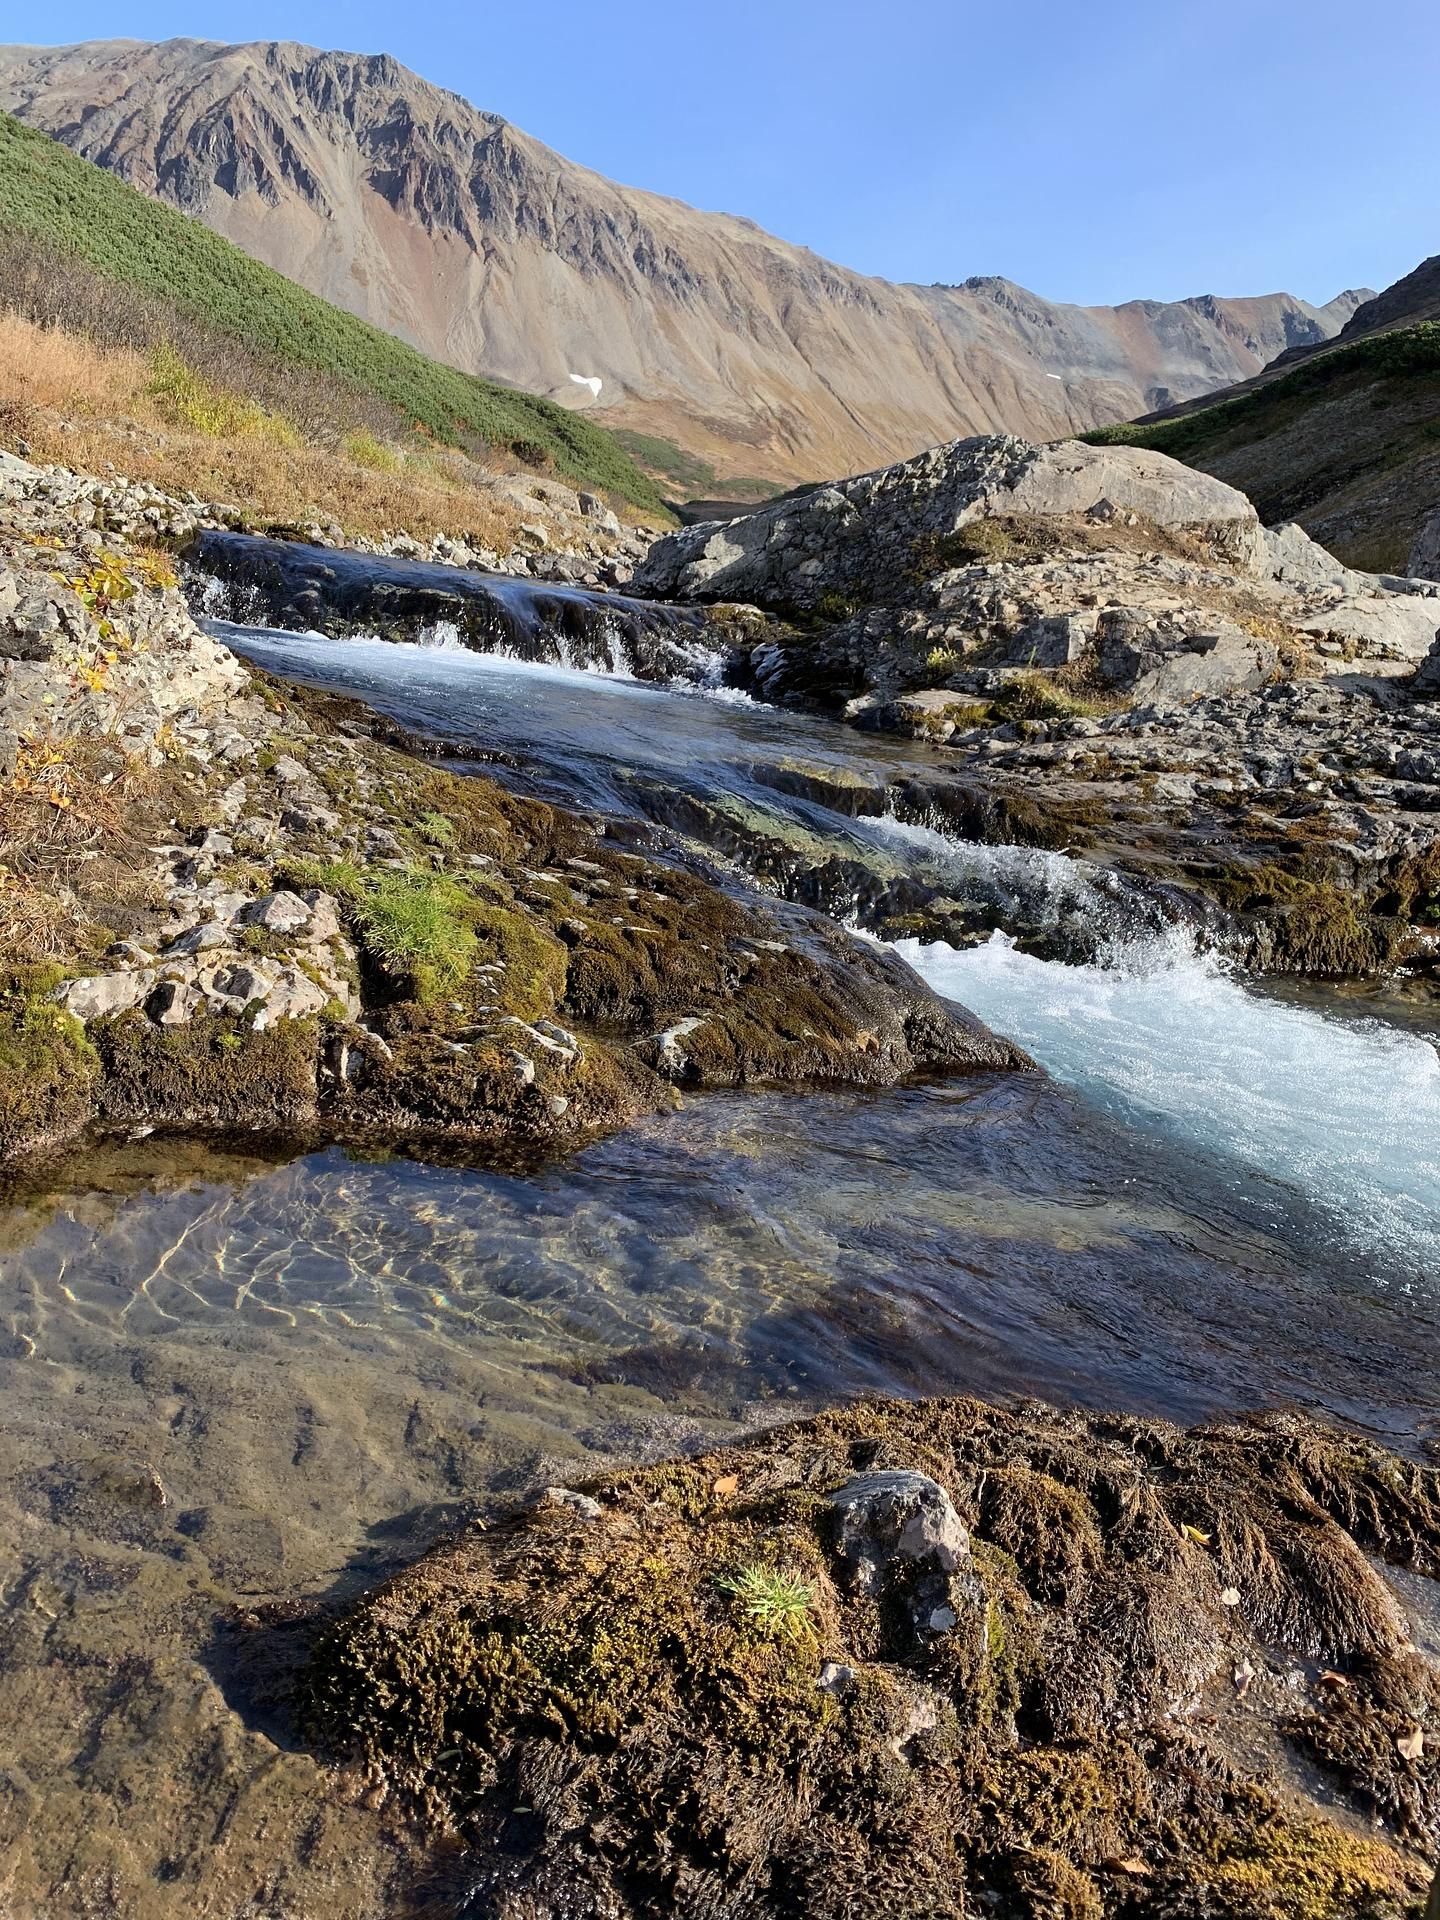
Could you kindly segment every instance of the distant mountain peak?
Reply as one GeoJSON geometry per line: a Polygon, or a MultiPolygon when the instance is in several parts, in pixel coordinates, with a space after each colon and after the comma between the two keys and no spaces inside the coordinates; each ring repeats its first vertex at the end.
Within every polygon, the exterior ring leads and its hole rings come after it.
{"type": "Polygon", "coordinates": [[[1322,310],[1286,295],[1086,308],[1053,303],[998,275],[975,276],[956,287],[891,285],[774,238],[745,217],[711,213],[606,180],[381,53],[326,52],[291,42],[178,39],[155,44],[113,40],[64,48],[0,47],[0,105],[143,189],[195,213],[246,250],[333,300],[452,363],[534,391],[590,396],[568,380],[578,365],[601,380],[605,421],[677,442],[727,473],[796,480],[873,466],[961,434],[1005,429],[1043,440],[1138,413],[1156,391],[1181,400],[1253,373],[1299,339],[1330,338],[1356,309],[1342,296],[1322,310]]]}

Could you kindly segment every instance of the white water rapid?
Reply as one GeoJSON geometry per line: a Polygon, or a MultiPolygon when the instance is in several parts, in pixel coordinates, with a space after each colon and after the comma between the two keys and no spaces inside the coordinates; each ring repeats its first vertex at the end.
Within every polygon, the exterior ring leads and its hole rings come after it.
{"type": "Polygon", "coordinates": [[[1104,965],[1066,966],[1026,956],[1000,934],[971,951],[906,939],[895,948],[932,985],[1026,1047],[1057,1077],[1117,1112],[1230,1161],[1255,1194],[1274,1182],[1298,1189],[1353,1242],[1390,1255],[1406,1278],[1440,1284],[1440,1057],[1431,1042],[1367,1018],[1345,1018],[1288,1005],[1248,990],[1214,958],[1199,956],[1179,932],[1164,938],[1113,947],[1104,965]]]}

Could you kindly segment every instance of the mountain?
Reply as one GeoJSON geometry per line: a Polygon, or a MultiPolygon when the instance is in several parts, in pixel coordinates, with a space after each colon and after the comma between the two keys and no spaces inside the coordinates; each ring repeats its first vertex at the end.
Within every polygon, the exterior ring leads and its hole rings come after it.
{"type": "Polygon", "coordinates": [[[238,46],[188,40],[0,48],[0,105],[144,190],[181,208],[322,296],[458,367],[600,411],[607,423],[679,448],[729,475],[801,480],[877,465],[958,435],[1004,428],[1036,438],[1056,437],[1201,393],[1252,374],[1285,348],[1332,338],[1365,296],[1350,292],[1319,308],[1286,294],[1089,308],[1052,304],[1001,278],[976,278],[957,286],[897,285],[846,270],[728,214],[710,213],[605,180],[385,57],[330,53],[276,41],[238,46]]]}
{"type": "Polygon", "coordinates": [[[1302,353],[1287,353],[1256,377],[1181,407],[1087,436],[1093,440],[1149,446],[1209,473],[1248,493],[1267,522],[1292,519],[1349,564],[1381,571],[1403,571],[1420,526],[1440,503],[1440,255],[1358,307],[1336,339],[1302,353]]]}
{"type": "MultiPolygon", "coordinates": [[[[362,418],[400,437],[417,430],[433,444],[471,445],[548,469],[582,486],[612,492],[650,511],[663,509],[652,483],[608,432],[538,396],[494,383],[428,359],[409,345],[322,300],[177,211],[154,201],[45,136],[0,111],[0,307],[97,335],[110,344],[189,359],[178,371],[191,382],[224,367],[252,397],[335,419],[337,439],[358,401],[362,418]]],[[[222,437],[226,430],[217,420],[206,429],[222,437]]]]}

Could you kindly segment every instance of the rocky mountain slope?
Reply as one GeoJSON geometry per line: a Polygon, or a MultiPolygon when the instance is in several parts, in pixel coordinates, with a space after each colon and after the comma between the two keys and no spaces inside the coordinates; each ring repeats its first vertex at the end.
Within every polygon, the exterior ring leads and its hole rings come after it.
{"type": "Polygon", "coordinates": [[[1431,573],[1439,562],[1433,537],[1420,538],[1428,517],[1440,507],[1440,258],[1436,256],[1355,310],[1336,340],[1287,352],[1256,376],[1201,399],[1091,437],[1160,449],[1249,493],[1266,519],[1294,519],[1338,554],[1356,566],[1431,573]]]}
{"type": "Polygon", "coordinates": [[[1051,439],[1191,397],[1253,374],[1283,350],[1333,337],[1366,295],[1347,292],[1320,309],[1287,294],[1089,308],[1051,304],[998,277],[955,286],[895,285],[845,270],[736,218],[617,185],[557,155],[497,117],[415,77],[390,58],[319,52],[286,42],[232,46],[192,40],[0,48],[0,106],[203,221],[325,297],[456,365],[601,411],[608,423],[675,440],[726,474],[801,480],[868,467],[968,432],[1003,429],[1051,439]],[[600,378],[599,396],[571,376],[600,378]]]}

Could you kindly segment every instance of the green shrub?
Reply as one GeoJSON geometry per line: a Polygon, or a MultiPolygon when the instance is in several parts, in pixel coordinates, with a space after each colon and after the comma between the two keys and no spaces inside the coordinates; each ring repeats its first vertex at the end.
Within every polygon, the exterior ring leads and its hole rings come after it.
{"type": "Polygon", "coordinates": [[[349,434],[343,442],[344,455],[355,465],[377,472],[396,472],[403,466],[402,456],[365,429],[349,434]]]}
{"type": "Polygon", "coordinates": [[[170,424],[218,438],[243,437],[262,438],[281,446],[300,446],[301,437],[291,423],[243,398],[208,384],[171,347],[162,344],[152,355],[152,377],[146,389],[170,424]]]}

